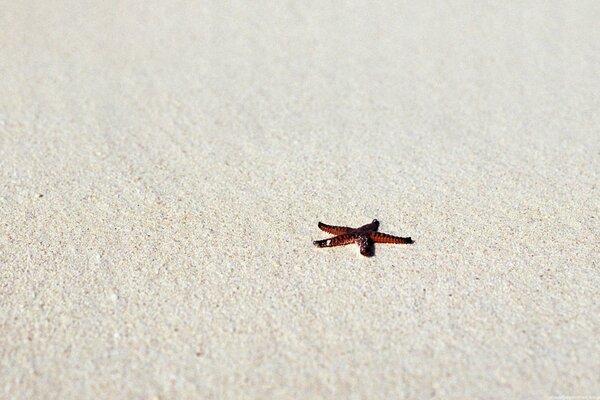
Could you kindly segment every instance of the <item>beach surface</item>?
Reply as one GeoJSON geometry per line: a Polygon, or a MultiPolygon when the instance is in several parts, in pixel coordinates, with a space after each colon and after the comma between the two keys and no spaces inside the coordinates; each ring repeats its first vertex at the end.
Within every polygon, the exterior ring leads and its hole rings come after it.
{"type": "Polygon", "coordinates": [[[478,1],[370,2],[246,2],[0,1],[0,399],[336,399],[457,398],[549,399],[553,396],[600,396],[600,3],[596,1],[533,1],[486,4],[478,1]],[[357,227],[377,218],[383,232],[415,239],[412,245],[377,244],[375,257],[361,257],[356,245],[318,250],[311,241],[330,237],[316,227],[318,222],[357,227]]]}

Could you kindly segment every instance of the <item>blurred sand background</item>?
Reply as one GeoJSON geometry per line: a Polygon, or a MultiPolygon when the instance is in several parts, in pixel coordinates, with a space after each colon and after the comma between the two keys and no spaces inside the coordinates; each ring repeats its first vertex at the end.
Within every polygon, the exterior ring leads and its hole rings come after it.
{"type": "Polygon", "coordinates": [[[0,1],[0,399],[351,398],[546,398],[559,395],[600,396],[600,3],[596,1],[530,1],[514,2],[291,2],[0,1]],[[413,246],[378,245],[373,259],[359,256],[356,246],[316,250],[310,241],[328,236],[317,229],[317,221],[357,227],[375,218],[381,221],[381,231],[416,239],[413,246]]]}

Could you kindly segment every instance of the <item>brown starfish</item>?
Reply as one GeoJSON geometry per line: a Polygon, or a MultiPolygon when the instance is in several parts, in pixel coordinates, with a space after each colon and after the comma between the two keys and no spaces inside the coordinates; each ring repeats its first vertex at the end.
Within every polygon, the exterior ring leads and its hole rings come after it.
{"type": "Polygon", "coordinates": [[[370,256],[374,255],[374,243],[411,244],[415,242],[409,237],[398,237],[383,233],[378,232],[379,221],[375,219],[370,223],[358,228],[335,226],[327,225],[320,222],[318,224],[320,229],[331,234],[336,235],[332,238],[323,240],[313,241],[313,244],[318,247],[329,247],[345,245],[352,243],[357,243],[360,249],[360,253],[364,256],[370,256]]]}

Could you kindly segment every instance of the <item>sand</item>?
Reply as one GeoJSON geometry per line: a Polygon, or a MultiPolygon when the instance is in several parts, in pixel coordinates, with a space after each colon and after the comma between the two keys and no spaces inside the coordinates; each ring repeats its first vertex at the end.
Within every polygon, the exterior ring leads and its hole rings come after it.
{"type": "Polygon", "coordinates": [[[0,17],[0,399],[248,399],[543,398],[554,396],[600,396],[600,2],[531,1],[485,5],[480,2],[276,2],[154,2],[4,1],[0,17]],[[376,218],[384,232],[414,238],[415,245],[377,245],[375,258],[361,257],[356,246],[317,250],[310,242],[329,236],[317,229],[317,221],[357,227],[376,218]]]}

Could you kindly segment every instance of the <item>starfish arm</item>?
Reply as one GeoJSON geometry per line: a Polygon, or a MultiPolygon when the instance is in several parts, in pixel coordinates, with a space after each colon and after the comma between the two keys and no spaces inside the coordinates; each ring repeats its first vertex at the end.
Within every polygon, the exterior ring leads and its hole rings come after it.
{"type": "Polygon", "coordinates": [[[383,233],[378,232],[374,232],[370,234],[371,239],[376,243],[381,243],[404,244],[411,244],[415,242],[409,237],[398,237],[383,233]]]}
{"type": "Polygon", "coordinates": [[[358,244],[360,249],[360,253],[364,256],[369,257],[374,255],[374,242],[369,237],[365,236],[361,236],[358,241],[358,244]]]}
{"type": "Polygon", "coordinates": [[[335,226],[329,225],[319,222],[318,225],[319,228],[324,231],[334,235],[341,235],[347,233],[348,233],[354,229],[349,227],[335,226]]]}
{"type": "Polygon", "coordinates": [[[379,221],[375,219],[374,219],[371,223],[364,225],[358,228],[357,229],[357,230],[362,231],[377,231],[379,227],[379,221]]]}
{"type": "Polygon", "coordinates": [[[356,241],[356,236],[353,234],[343,234],[345,235],[336,236],[332,238],[318,241],[314,241],[313,244],[318,247],[329,247],[345,245],[352,243],[356,241]]]}

